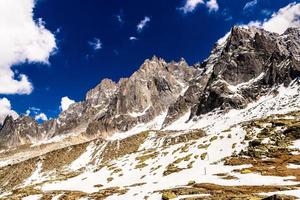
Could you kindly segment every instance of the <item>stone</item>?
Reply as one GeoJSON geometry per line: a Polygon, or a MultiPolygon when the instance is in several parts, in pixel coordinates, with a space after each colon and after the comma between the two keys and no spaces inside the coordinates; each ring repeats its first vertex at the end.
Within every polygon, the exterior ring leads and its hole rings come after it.
{"type": "Polygon", "coordinates": [[[162,196],[162,200],[168,200],[177,198],[176,194],[172,192],[166,191],[168,192],[163,192],[162,196]]]}
{"type": "Polygon", "coordinates": [[[280,200],[284,199],[282,198],[278,195],[275,194],[275,195],[261,199],[264,200],[280,200]]]}

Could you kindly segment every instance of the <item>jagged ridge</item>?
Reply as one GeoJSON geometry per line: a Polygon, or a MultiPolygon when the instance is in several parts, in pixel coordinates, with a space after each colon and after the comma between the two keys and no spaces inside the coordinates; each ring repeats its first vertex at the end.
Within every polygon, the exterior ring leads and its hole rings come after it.
{"type": "Polygon", "coordinates": [[[159,126],[151,128],[158,129],[168,126],[188,112],[191,113],[189,119],[193,119],[195,116],[207,113],[215,109],[227,111],[233,108],[238,109],[244,108],[249,103],[264,95],[276,86],[283,84],[288,85],[291,81],[299,76],[300,68],[299,38],[300,31],[296,28],[291,28],[281,35],[269,32],[253,27],[248,28],[233,27],[230,35],[224,43],[216,45],[208,59],[203,62],[200,66],[196,65],[191,67],[184,61],[167,63],[163,60],[155,57],[150,60],[146,60],[139,70],[127,79],[122,79],[117,83],[107,79],[103,80],[98,86],[88,92],[84,101],[71,105],[69,109],[61,113],[58,119],[48,121],[40,125],[30,118],[22,117],[11,123],[14,128],[8,129],[4,125],[0,131],[0,144],[5,147],[13,146],[73,133],[82,134],[89,138],[94,137],[107,137],[117,132],[125,132],[142,123],[148,123],[164,113],[165,117],[159,126]]]}

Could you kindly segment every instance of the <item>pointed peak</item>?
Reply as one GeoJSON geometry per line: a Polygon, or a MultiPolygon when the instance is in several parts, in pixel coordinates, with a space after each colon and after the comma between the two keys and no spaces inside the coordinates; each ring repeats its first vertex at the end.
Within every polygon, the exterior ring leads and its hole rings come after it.
{"type": "Polygon", "coordinates": [[[156,56],[157,55],[153,55],[151,59],[150,60],[148,59],[145,60],[146,63],[147,61],[150,62],[155,62],[160,63],[165,62],[165,60],[161,58],[156,56]]]}
{"type": "Polygon", "coordinates": [[[285,32],[282,34],[285,35],[297,33],[300,34],[300,27],[290,27],[288,28],[287,28],[285,32]]]}
{"type": "Polygon", "coordinates": [[[212,52],[213,53],[217,51],[222,47],[232,44],[238,45],[241,41],[246,41],[250,39],[250,38],[254,38],[257,33],[259,34],[270,33],[263,29],[255,26],[249,26],[244,25],[240,26],[234,26],[230,29],[232,30],[228,32],[216,42],[216,44],[212,52]]]}
{"type": "Polygon", "coordinates": [[[11,115],[7,115],[4,121],[4,123],[5,123],[9,121],[14,121],[13,117],[11,115]]]}
{"type": "Polygon", "coordinates": [[[182,57],[181,56],[179,63],[182,63],[187,64],[186,60],[182,57]]]}
{"type": "Polygon", "coordinates": [[[11,115],[7,115],[2,124],[1,129],[6,126],[10,126],[8,125],[13,124],[14,120],[12,116],[11,115]]]}
{"type": "Polygon", "coordinates": [[[102,87],[111,86],[112,85],[116,85],[116,84],[113,80],[106,78],[105,78],[101,80],[100,85],[102,87]]]}
{"type": "Polygon", "coordinates": [[[146,59],[138,71],[143,70],[155,70],[159,68],[162,68],[166,64],[165,60],[154,55],[151,59],[146,59]]]}
{"type": "Polygon", "coordinates": [[[180,67],[188,67],[189,65],[186,60],[182,57],[178,63],[176,64],[180,67]]]}
{"type": "Polygon", "coordinates": [[[241,32],[250,30],[254,29],[253,30],[261,29],[256,26],[252,25],[236,25],[232,27],[231,30],[232,33],[241,32]]]}
{"type": "Polygon", "coordinates": [[[151,61],[159,61],[159,58],[155,55],[153,55],[151,59],[151,61]]]}

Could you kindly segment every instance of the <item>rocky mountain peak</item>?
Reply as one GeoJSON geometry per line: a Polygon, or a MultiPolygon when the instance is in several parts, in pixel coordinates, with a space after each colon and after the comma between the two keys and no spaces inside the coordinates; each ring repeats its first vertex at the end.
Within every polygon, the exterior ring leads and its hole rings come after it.
{"type": "Polygon", "coordinates": [[[14,146],[18,145],[22,142],[27,143],[32,143],[34,139],[35,141],[40,140],[42,136],[38,129],[38,123],[32,118],[24,115],[14,120],[12,116],[7,116],[0,131],[0,147],[7,146],[14,146]]]}
{"type": "Polygon", "coordinates": [[[14,121],[13,117],[9,115],[5,118],[5,119],[1,128],[1,130],[0,128],[2,134],[8,132],[6,131],[11,130],[13,129],[14,121]]]}
{"type": "MultiPolygon", "coordinates": [[[[159,58],[155,56],[153,56],[152,59],[146,59],[139,69],[135,72],[137,73],[147,73],[152,74],[160,71],[164,69],[167,63],[161,58],[159,58]]],[[[135,73],[132,75],[134,76],[135,73]]]]}
{"type": "Polygon", "coordinates": [[[237,26],[232,28],[232,30],[225,43],[221,44],[225,47],[221,48],[219,47],[215,47],[220,51],[220,54],[216,60],[214,55],[206,61],[214,65],[213,75],[218,77],[224,80],[231,85],[237,85],[241,83],[250,81],[252,79],[257,77],[262,73],[269,69],[268,63],[279,64],[285,59],[297,59],[299,56],[299,41],[293,36],[299,34],[299,29],[292,29],[288,30],[282,35],[274,33],[268,32],[262,29],[254,27],[239,27],[237,26]]]}
{"type": "Polygon", "coordinates": [[[99,98],[107,98],[115,92],[117,88],[117,84],[110,79],[103,79],[100,83],[99,85],[98,85],[94,88],[87,92],[86,97],[86,101],[90,101],[93,104],[97,104],[97,100],[99,100],[99,98]]]}
{"type": "Polygon", "coordinates": [[[269,32],[259,28],[253,27],[245,27],[235,26],[225,39],[214,47],[210,56],[200,66],[201,72],[190,84],[183,96],[179,97],[175,103],[170,106],[165,122],[165,125],[172,123],[181,116],[191,110],[190,118],[210,112],[216,109],[223,111],[229,110],[233,108],[240,109],[245,107],[251,102],[264,95],[271,90],[282,84],[287,85],[294,79],[300,76],[299,59],[299,29],[292,28],[281,35],[269,32]]]}
{"type": "Polygon", "coordinates": [[[198,114],[204,113],[216,108],[240,108],[244,107],[250,102],[263,95],[272,88],[281,84],[287,85],[294,79],[300,75],[299,64],[297,60],[299,56],[299,41],[294,36],[298,31],[297,29],[289,30],[285,34],[281,35],[269,32],[259,28],[251,27],[233,27],[231,32],[222,48],[219,47],[219,54],[211,55],[209,59],[204,63],[204,67],[209,69],[210,74],[209,85],[204,92],[205,95],[201,94],[199,106],[197,110],[198,114]]]}

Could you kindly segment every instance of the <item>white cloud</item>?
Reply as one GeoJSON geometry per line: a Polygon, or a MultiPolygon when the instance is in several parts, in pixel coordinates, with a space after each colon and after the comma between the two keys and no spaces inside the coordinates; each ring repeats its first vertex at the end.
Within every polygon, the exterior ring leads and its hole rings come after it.
{"type": "Polygon", "coordinates": [[[10,101],[6,98],[1,98],[0,101],[0,124],[2,124],[7,116],[9,115],[13,117],[15,120],[18,116],[18,114],[13,110],[12,110],[10,101]]]}
{"type": "Polygon", "coordinates": [[[275,32],[280,34],[284,33],[285,30],[290,27],[300,27],[300,3],[291,3],[285,7],[281,8],[278,12],[273,14],[270,19],[264,21],[261,25],[264,29],[271,32],[275,32]]]}
{"type": "Polygon", "coordinates": [[[148,23],[151,21],[150,17],[146,16],[145,16],[143,20],[141,20],[139,24],[137,26],[137,30],[138,32],[142,32],[145,27],[147,24],[148,23]]]}
{"type": "Polygon", "coordinates": [[[282,8],[276,13],[273,14],[269,19],[265,19],[263,22],[259,21],[252,21],[247,24],[249,26],[256,26],[264,29],[268,31],[273,32],[280,34],[284,33],[285,30],[290,27],[300,27],[300,3],[292,3],[282,8]]]}
{"type": "Polygon", "coordinates": [[[26,110],[25,115],[28,116],[32,113],[36,115],[38,115],[39,112],[40,114],[41,109],[39,108],[34,107],[30,107],[26,110]]]}
{"type": "Polygon", "coordinates": [[[220,10],[219,9],[219,6],[217,2],[217,0],[209,0],[206,4],[206,5],[209,9],[209,12],[216,11],[220,10]]]}
{"type": "Polygon", "coordinates": [[[130,39],[128,40],[134,41],[132,40],[137,40],[139,39],[133,36],[132,36],[128,38],[130,39]]]}
{"type": "Polygon", "coordinates": [[[60,34],[62,32],[62,28],[60,27],[56,29],[55,34],[60,34]]]}
{"type": "Polygon", "coordinates": [[[68,109],[70,105],[73,105],[71,104],[75,103],[75,101],[70,99],[69,97],[63,97],[61,100],[61,104],[60,108],[64,111],[68,109]]]}
{"type": "Polygon", "coordinates": [[[124,23],[123,19],[121,14],[117,15],[116,14],[116,18],[118,22],[122,24],[123,23],[124,23]]]}
{"type": "Polygon", "coordinates": [[[47,121],[48,119],[47,115],[45,113],[41,112],[41,109],[39,108],[34,107],[30,107],[26,110],[25,115],[25,116],[29,116],[31,115],[35,117],[33,118],[37,121],[47,121]]]}
{"type": "Polygon", "coordinates": [[[95,50],[103,49],[102,48],[102,43],[100,39],[98,38],[93,38],[93,40],[88,42],[89,45],[95,50]]]}
{"type": "Polygon", "coordinates": [[[179,9],[182,10],[185,14],[191,12],[193,12],[196,8],[198,5],[203,4],[204,6],[204,3],[209,10],[209,12],[216,11],[220,10],[219,9],[219,6],[217,2],[217,0],[209,0],[205,2],[204,0],[186,0],[186,2],[184,6],[179,9]]]}
{"type": "Polygon", "coordinates": [[[243,10],[246,11],[250,9],[251,9],[257,5],[258,1],[257,0],[254,0],[247,2],[244,7],[243,10]]]}
{"type": "Polygon", "coordinates": [[[0,51],[0,94],[30,94],[34,88],[26,75],[13,71],[12,66],[18,64],[26,62],[41,62],[47,64],[50,55],[56,48],[55,36],[45,28],[44,23],[40,18],[36,23],[33,18],[33,11],[36,0],[0,0],[0,42],[1,46],[0,51]]]}
{"type": "Polygon", "coordinates": [[[28,111],[27,109],[25,115],[28,116],[32,113],[31,112],[28,108],[28,111]]]}
{"type": "Polygon", "coordinates": [[[34,113],[36,113],[40,111],[42,109],[34,107],[29,107],[29,110],[34,111],[34,113]]]}
{"type": "Polygon", "coordinates": [[[187,0],[184,6],[180,8],[184,13],[186,13],[194,11],[195,8],[200,4],[204,4],[204,1],[202,0],[187,0]]]}
{"type": "Polygon", "coordinates": [[[262,9],[261,12],[262,15],[267,16],[271,15],[272,13],[272,11],[268,9],[262,9]]]}
{"type": "Polygon", "coordinates": [[[45,113],[41,113],[35,116],[35,120],[36,120],[39,121],[37,120],[47,121],[48,119],[48,118],[45,113]]]}

